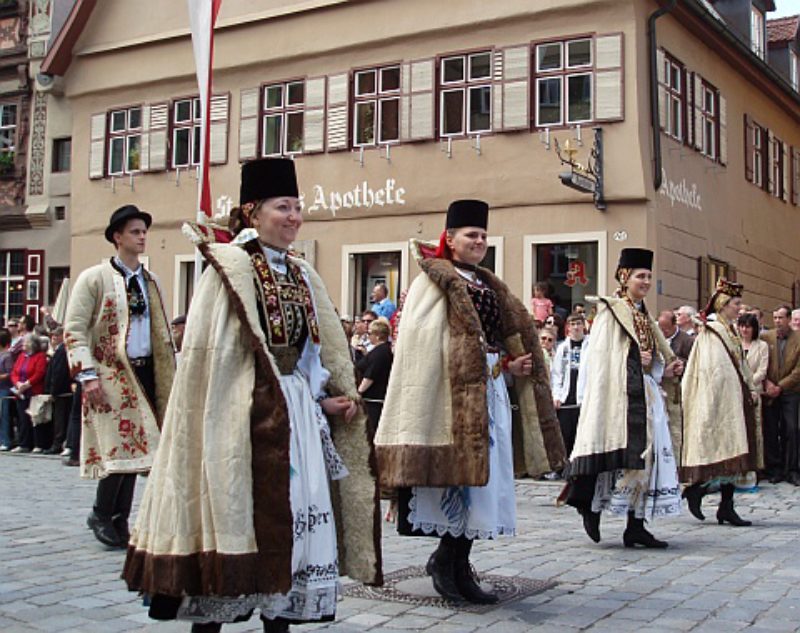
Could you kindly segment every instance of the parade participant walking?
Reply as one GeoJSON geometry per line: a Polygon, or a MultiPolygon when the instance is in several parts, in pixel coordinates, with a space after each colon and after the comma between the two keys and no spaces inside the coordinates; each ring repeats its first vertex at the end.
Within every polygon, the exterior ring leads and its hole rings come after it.
{"type": "Polygon", "coordinates": [[[86,521],[99,542],[112,547],[126,546],[129,535],[128,525],[137,473],[149,471],[159,444],[159,430],[168,399],[174,372],[174,353],[159,284],[156,276],[141,265],[140,258],[145,249],[147,233],[152,217],[131,204],[113,211],[105,233],[106,240],[115,246],[117,253],[110,261],[92,267],[81,273],[71,294],[65,319],[65,344],[72,374],[82,385],[83,406],[82,435],[80,446],[80,473],[83,478],[99,479],[94,507],[86,521]]]}
{"type": "Polygon", "coordinates": [[[680,365],[643,302],[652,284],[652,251],[630,247],[622,250],[616,274],[620,286],[615,297],[601,297],[588,350],[587,378],[577,435],[567,474],[570,480],[566,502],[576,508],[582,516],[585,533],[597,543],[600,539],[600,513],[603,509],[628,518],[623,540],[625,547],[666,548],[668,543],[657,539],[644,528],[644,520],[658,516],[677,515],[680,510],[680,493],[677,468],[672,450],[668,418],[659,386],[662,375],[671,376],[680,365]]]}
{"type": "Polygon", "coordinates": [[[756,420],[753,403],[760,398],[752,381],[752,376],[735,323],[741,303],[743,285],[720,279],[706,309],[701,314],[699,327],[682,382],[684,440],[680,471],[682,480],[690,484],[684,491],[691,513],[700,520],[705,520],[700,507],[705,488],[712,482],[720,484],[721,500],[717,513],[718,524],[727,522],[735,526],[748,526],[752,523],[740,518],[734,508],[734,482],[738,476],[757,468],[756,420]]]}
{"type": "Polygon", "coordinates": [[[381,482],[386,488],[399,488],[398,527],[401,534],[440,537],[439,546],[426,565],[436,591],[447,599],[485,604],[497,602],[498,596],[481,588],[468,560],[474,540],[515,534],[516,520],[511,414],[504,372],[511,374],[520,402],[524,456],[528,473],[537,474],[562,468],[565,454],[551,398],[549,377],[530,314],[503,282],[478,264],[486,256],[488,207],[484,201],[462,200],[450,204],[445,229],[434,257],[423,258],[421,244],[418,252],[422,273],[413,281],[403,308],[393,369],[375,442],[381,482]]]}
{"type": "Polygon", "coordinates": [[[341,324],[321,279],[310,265],[288,252],[303,221],[293,160],[265,159],[243,165],[239,207],[231,214],[231,231],[238,236],[234,244],[213,244],[193,235],[208,266],[198,286],[188,314],[180,361],[163,428],[162,445],[151,473],[131,540],[123,575],[130,589],[151,594],[151,618],[189,620],[194,632],[219,632],[223,623],[246,620],[258,608],[265,632],[287,631],[290,623],[334,619],[337,604],[340,573],[368,583],[380,583],[380,520],[376,483],[369,466],[370,451],[365,417],[358,407],[353,365],[341,324]],[[337,523],[344,542],[337,543],[337,523]],[[337,488],[335,505],[330,486],[337,488]]]}

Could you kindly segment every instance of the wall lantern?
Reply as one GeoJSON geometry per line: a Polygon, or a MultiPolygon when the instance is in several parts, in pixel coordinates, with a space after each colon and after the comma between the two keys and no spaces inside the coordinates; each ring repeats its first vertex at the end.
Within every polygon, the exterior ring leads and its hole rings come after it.
{"type": "Polygon", "coordinates": [[[570,170],[558,174],[562,184],[581,192],[592,194],[595,206],[598,210],[605,211],[607,207],[604,197],[603,186],[603,157],[602,128],[594,127],[594,140],[589,154],[587,167],[575,160],[578,149],[572,146],[569,139],[564,143],[563,150],[557,138],[553,139],[555,150],[562,165],[568,166],[570,170]]]}

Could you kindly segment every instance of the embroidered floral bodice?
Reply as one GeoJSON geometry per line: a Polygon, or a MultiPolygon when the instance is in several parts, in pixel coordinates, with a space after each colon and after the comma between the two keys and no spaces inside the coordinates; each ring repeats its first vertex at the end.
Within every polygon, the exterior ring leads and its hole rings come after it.
{"type": "Polygon", "coordinates": [[[500,328],[501,319],[499,302],[496,292],[491,288],[482,283],[475,273],[471,273],[457,268],[458,273],[467,281],[467,291],[478,314],[487,345],[491,347],[496,347],[501,339],[500,328]]]}

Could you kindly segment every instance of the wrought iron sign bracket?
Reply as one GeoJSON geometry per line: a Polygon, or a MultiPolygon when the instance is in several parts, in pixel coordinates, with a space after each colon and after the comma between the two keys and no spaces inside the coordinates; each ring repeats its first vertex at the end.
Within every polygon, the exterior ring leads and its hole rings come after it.
{"type": "Polygon", "coordinates": [[[601,211],[605,211],[607,207],[604,197],[603,162],[603,147],[602,128],[595,126],[593,143],[588,158],[588,165],[585,166],[575,160],[578,150],[571,146],[569,139],[565,142],[563,149],[560,145],[557,138],[554,138],[554,147],[561,164],[569,167],[569,171],[560,173],[559,177],[564,185],[584,193],[592,193],[595,207],[601,211]]]}

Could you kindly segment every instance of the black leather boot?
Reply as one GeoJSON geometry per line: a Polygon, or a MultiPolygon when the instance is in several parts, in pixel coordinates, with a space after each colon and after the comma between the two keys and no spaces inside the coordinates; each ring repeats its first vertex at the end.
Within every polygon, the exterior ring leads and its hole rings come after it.
{"type": "Polygon", "coordinates": [[[219,623],[212,622],[210,623],[193,623],[191,629],[191,633],[220,633],[223,624],[219,623]]]}
{"type": "Polygon", "coordinates": [[[439,546],[429,559],[426,568],[427,573],[431,576],[434,588],[444,599],[451,601],[461,601],[462,597],[455,582],[455,570],[454,566],[456,554],[455,539],[446,535],[440,539],[439,546]]]}
{"type": "Polygon", "coordinates": [[[599,531],[601,514],[596,512],[591,511],[591,509],[587,508],[586,509],[578,510],[582,517],[584,530],[591,540],[592,540],[596,543],[599,543],[601,539],[600,530],[599,531]]]}
{"type": "Polygon", "coordinates": [[[119,537],[110,518],[106,518],[98,515],[94,509],[87,518],[87,525],[93,532],[96,539],[103,544],[110,547],[120,547],[120,542],[119,537]]]}
{"type": "Polygon", "coordinates": [[[121,548],[126,549],[130,538],[130,534],[128,522],[128,517],[121,515],[115,515],[112,520],[112,524],[119,538],[121,548]]]}
{"type": "Polygon", "coordinates": [[[751,526],[753,522],[745,520],[738,516],[734,508],[734,503],[733,499],[734,493],[734,484],[724,484],[720,485],[721,499],[717,512],[717,516],[718,524],[722,525],[725,521],[734,526],[741,527],[751,526]]]}
{"type": "Polygon", "coordinates": [[[499,600],[497,595],[483,590],[477,580],[473,568],[469,561],[469,555],[472,548],[473,540],[462,536],[457,545],[456,554],[456,558],[454,566],[454,577],[456,586],[461,596],[469,602],[476,604],[496,604],[499,600]]]}
{"type": "Polygon", "coordinates": [[[701,505],[703,496],[705,496],[705,490],[700,484],[696,483],[685,488],[682,494],[682,497],[687,500],[689,510],[692,515],[699,520],[704,521],[705,518],[702,512],[701,505]]]}
{"type": "Polygon", "coordinates": [[[623,540],[625,547],[634,547],[640,544],[646,548],[653,548],[662,549],[668,547],[668,543],[657,539],[644,528],[644,519],[636,519],[634,512],[628,512],[628,521],[626,529],[623,535],[623,540]]]}
{"type": "Polygon", "coordinates": [[[288,633],[289,629],[289,623],[287,620],[280,618],[274,619],[268,619],[263,617],[261,617],[264,633],[288,633]]]}

